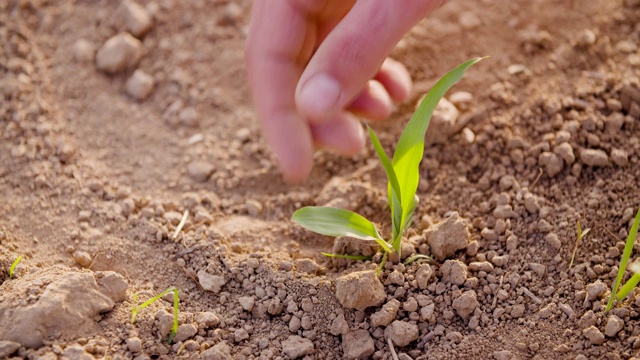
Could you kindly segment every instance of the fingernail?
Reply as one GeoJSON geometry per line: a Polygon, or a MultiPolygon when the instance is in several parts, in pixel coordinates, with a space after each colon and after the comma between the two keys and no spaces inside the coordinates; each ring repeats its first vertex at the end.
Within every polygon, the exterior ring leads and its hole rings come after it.
{"type": "Polygon", "coordinates": [[[326,74],[321,73],[314,76],[304,84],[299,94],[299,105],[302,111],[313,119],[324,119],[336,112],[336,108],[341,95],[341,88],[339,83],[332,77],[326,74]]]}

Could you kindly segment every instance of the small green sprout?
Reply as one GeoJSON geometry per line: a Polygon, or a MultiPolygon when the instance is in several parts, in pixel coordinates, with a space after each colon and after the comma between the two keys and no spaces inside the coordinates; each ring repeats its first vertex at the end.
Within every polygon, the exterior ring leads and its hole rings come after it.
{"type": "Polygon", "coordinates": [[[133,303],[131,311],[131,324],[134,324],[138,313],[143,309],[161,298],[170,292],[173,292],[174,296],[173,311],[174,319],[172,327],[167,341],[170,345],[176,333],[178,326],[178,306],[179,300],[178,289],[175,287],[169,287],[169,288],[157,295],[143,303],[138,306],[138,293],[134,293],[133,303]]]}
{"type": "Polygon", "coordinates": [[[429,256],[421,254],[417,254],[415,255],[410,257],[403,262],[403,265],[407,266],[408,265],[414,262],[419,263],[424,262],[431,263],[435,262],[433,258],[429,256]]]}
{"type": "Polygon", "coordinates": [[[15,271],[15,269],[20,261],[22,260],[23,256],[24,255],[20,255],[12,264],[10,267],[9,272],[9,277],[12,279],[15,271]]]}
{"type": "Polygon", "coordinates": [[[577,232],[577,236],[575,244],[572,253],[571,259],[569,265],[569,269],[571,269],[573,263],[579,246],[583,238],[589,233],[591,229],[589,228],[588,228],[583,231],[581,225],[580,221],[578,220],[576,224],[577,232]]]}
{"type": "Polygon", "coordinates": [[[381,270],[390,252],[396,252],[400,256],[401,241],[404,230],[410,226],[413,213],[419,203],[416,194],[419,181],[419,167],[424,151],[424,138],[433,112],[440,100],[451,87],[460,80],[467,69],[482,59],[476,58],[463,63],[449,72],[437,82],[427,94],[409,121],[402,133],[392,159],[389,159],[379,140],[371,127],[367,126],[372,143],[385,171],[388,181],[387,190],[391,216],[392,232],[390,240],[385,240],[373,223],[360,215],[348,210],[326,207],[309,206],[298,210],[292,215],[292,220],[307,229],[323,235],[332,236],[345,236],[374,241],[380,245],[383,255],[378,271],[381,270]]]}
{"type": "MultiPolygon", "coordinates": [[[[618,290],[622,281],[629,260],[631,256],[640,223],[640,208],[639,208],[626,241],[621,260],[617,277],[612,290],[611,295],[607,304],[605,311],[609,311],[613,305],[614,299],[615,298],[619,304],[633,289],[640,281],[640,274],[634,271],[634,275],[618,290]]],[[[633,268],[637,268],[637,264],[633,264],[633,268]]]]}

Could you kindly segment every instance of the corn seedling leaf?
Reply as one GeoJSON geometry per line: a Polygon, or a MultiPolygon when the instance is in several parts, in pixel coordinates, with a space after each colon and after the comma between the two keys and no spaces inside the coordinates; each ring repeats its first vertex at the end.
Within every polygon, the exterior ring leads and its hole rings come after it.
{"type": "Polygon", "coordinates": [[[634,274],[620,289],[617,295],[616,294],[616,298],[619,304],[630,292],[631,292],[640,281],[640,274],[634,274]]]}
{"type": "Polygon", "coordinates": [[[639,208],[630,231],[626,241],[621,260],[617,277],[612,290],[611,295],[606,307],[605,311],[609,311],[613,304],[614,298],[618,297],[618,289],[624,276],[625,271],[632,252],[635,241],[640,223],[640,208],[639,208]]]}
{"type": "Polygon", "coordinates": [[[338,258],[352,260],[362,260],[360,261],[369,260],[372,256],[358,255],[336,254],[333,253],[321,252],[322,255],[327,257],[334,258],[338,258]]]}
{"type": "Polygon", "coordinates": [[[12,264],[10,267],[9,272],[9,277],[12,279],[15,271],[15,269],[23,257],[23,255],[20,255],[12,264]]]}
{"type": "Polygon", "coordinates": [[[358,214],[348,210],[328,207],[309,206],[298,210],[292,215],[292,220],[307,229],[323,235],[332,236],[347,236],[365,240],[373,240],[377,242],[387,251],[391,250],[388,244],[384,241],[375,227],[370,221],[358,214]]]}
{"type": "Polygon", "coordinates": [[[369,125],[367,125],[370,137],[376,152],[382,164],[388,179],[388,195],[391,212],[391,217],[393,229],[393,233],[392,238],[395,239],[398,234],[402,232],[402,215],[400,199],[401,199],[401,189],[394,169],[392,164],[375,133],[369,125]]]}
{"type": "Polygon", "coordinates": [[[132,314],[131,319],[131,323],[134,324],[136,319],[137,314],[143,309],[150,305],[164,296],[170,292],[173,292],[174,296],[173,311],[174,315],[173,324],[170,333],[168,337],[168,343],[170,344],[175,336],[178,326],[178,308],[179,298],[178,289],[175,287],[170,287],[164,291],[139,305],[138,304],[138,294],[136,293],[134,294],[133,305],[131,310],[132,314]]]}
{"type": "Polygon", "coordinates": [[[465,62],[453,69],[440,79],[426,95],[404,129],[400,138],[394,154],[392,163],[396,173],[402,192],[401,196],[402,218],[403,223],[409,214],[414,197],[418,186],[419,178],[419,164],[422,159],[424,148],[424,138],[433,112],[440,100],[449,89],[452,86],[460,80],[467,69],[481,60],[481,58],[476,58],[465,62]]]}

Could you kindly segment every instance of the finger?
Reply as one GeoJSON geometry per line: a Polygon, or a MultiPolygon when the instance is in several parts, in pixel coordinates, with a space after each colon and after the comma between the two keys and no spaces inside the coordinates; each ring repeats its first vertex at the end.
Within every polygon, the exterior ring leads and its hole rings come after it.
{"type": "Polygon", "coordinates": [[[329,149],[340,155],[347,156],[351,156],[356,154],[361,151],[365,143],[365,138],[362,126],[356,117],[346,112],[337,115],[329,121],[324,123],[311,126],[313,136],[316,146],[323,148],[329,149]]]}
{"type": "Polygon", "coordinates": [[[308,15],[302,7],[295,5],[290,1],[262,1],[258,0],[254,3],[245,53],[246,69],[254,103],[263,132],[273,151],[285,179],[290,182],[299,182],[305,179],[310,172],[313,160],[313,145],[310,128],[305,120],[297,114],[294,97],[295,89],[305,63],[313,50],[304,44],[313,44],[315,35],[314,28],[307,23],[308,15]]]}
{"type": "Polygon", "coordinates": [[[354,101],[349,105],[348,110],[357,115],[372,120],[382,120],[388,117],[393,110],[394,106],[392,98],[385,87],[379,82],[374,80],[369,80],[364,88],[354,101]]]}
{"type": "Polygon", "coordinates": [[[393,100],[394,102],[399,103],[407,100],[411,92],[412,82],[409,72],[403,64],[390,58],[387,58],[382,65],[381,68],[375,76],[374,79],[381,83],[393,100]]]}
{"type": "Polygon", "coordinates": [[[319,123],[327,120],[351,103],[369,79],[374,77],[392,49],[407,31],[422,18],[442,4],[445,0],[406,0],[399,7],[396,1],[380,0],[358,0],[344,18],[328,35],[311,59],[304,72],[296,89],[296,105],[314,123],[319,123]]]}

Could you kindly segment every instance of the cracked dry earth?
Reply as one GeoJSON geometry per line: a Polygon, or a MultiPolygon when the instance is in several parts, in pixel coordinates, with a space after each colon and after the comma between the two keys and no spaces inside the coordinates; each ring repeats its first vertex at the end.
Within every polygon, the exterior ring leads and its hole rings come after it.
{"type": "Polygon", "coordinates": [[[301,206],[330,204],[351,209],[373,219],[385,234],[388,230],[385,176],[371,147],[351,159],[318,152],[313,174],[305,184],[293,187],[283,184],[257,128],[244,79],[241,61],[251,2],[222,0],[90,1],[0,0],[0,359],[392,359],[394,351],[398,359],[631,359],[640,352],[640,294],[637,290],[608,313],[604,311],[633,214],[640,204],[640,0],[552,1],[453,0],[411,31],[392,53],[408,66],[417,84],[412,102],[400,106],[389,121],[374,125],[389,153],[416,103],[437,78],[458,63],[475,56],[491,56],[470,70],[441,104],[429,131],[418,193],[421,200],[402,253],[433,255],[432,263],[387,263],[379,279],[372,273],[378,264],[324,258],[319,251],[374,254],[376,249],[349,239],[330,239],[307,232],[289,221],[292,213],[301,206]],[[172,345],[166,341],[172,322],[171,294],[147,307],[130,323],[134,293],[142,302],[172,286],[179,288],[179,329],[172,345]],[[591,231],[580,244],[573,267],[568,266],[576,238],[576,220],[591,231]],[[11,279],[8,268],[19,255],[24,255],[11,279]],[[184,227],[176,231],[186,213],[184,227]]]}

